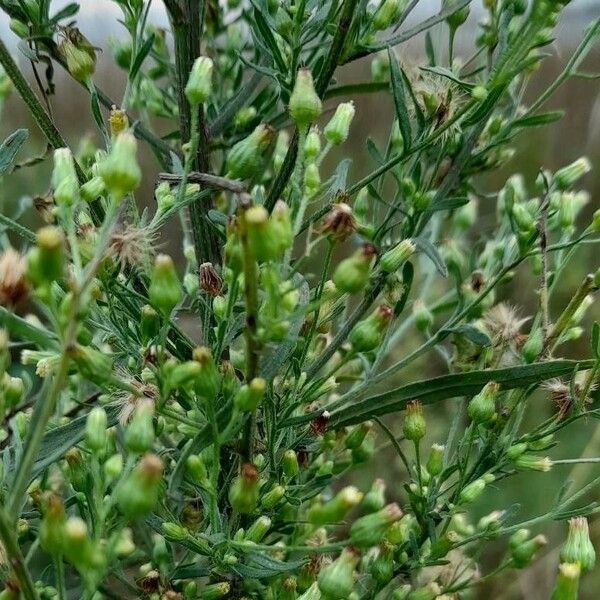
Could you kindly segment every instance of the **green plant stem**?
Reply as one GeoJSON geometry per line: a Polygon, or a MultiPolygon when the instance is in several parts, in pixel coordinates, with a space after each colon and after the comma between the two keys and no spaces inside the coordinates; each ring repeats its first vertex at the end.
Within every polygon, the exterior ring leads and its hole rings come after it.
{"type": "MultiPolygon", "coordinates": [[[[254,251],[248,238],[247,226],[245,218],[245,211],[250,207],[247,199],[242,205],[240,212],[240,237],[242,248],[243,262],[246,321],[245,335],[246,339],[246,383],[251,382],[259,373],[260,344],[257,337],[258,315],[258,293],[257,266],[254,251]]],[[[253,456],[253,442],[255,422],[255,416],[253,412],[248,417],[244,427],[241,452],[243,460],[250,462],[253,456]]]]}
{"type": "MultiPolygon", "coordinates": [[[[184,140],[190,139],[192,132],[192,109],[197,111],[199,142],[193,161],[194,170],[208,173],[210,169],[209,142],[205,125],[204,112],[201,106],[191,108],[185,94],[185,88],[194,62],[201,52],[201,40],[202,18],[205,9],[204,0],[182,0],[182,2],[169,2],[168,7],[174,38],[180,126],[181,136],[184,140]]],[[[198,265],[208,261],[216,265],[221,263],[220,249],[218,237],[206,217],[211,205],[211,198],[202,197],[191,203],[189,208],[195,252],[198,265]]]]}
{"type": "Polygon", "coordinates": [[[55,583],[59,600],[67,600],[65,581],[65,576],[64,563],[62,555],[58,555],[54,557],[55,583]]]}
{"type": "MultiPolygon", "coordinates": [[[[358,0],[344,0],[331,46],[315,85],[315,89],[320,98],[324,98],[327,89],[340,60],[358,0]]],[[[294,170],[296,162],[296,157],[299,147],[299,139],[298,130],[296,130],[291,141],[283,163],[265,201],[265,205],[269,212],[273,208],[286,186],[294,170]]]]}
{"type": "Polygon", "coordinates": [[[576,291],[567,306],[559,317],[554,325],[551,329],[545,344],[545,349],[551,353],[556,347],[562,334],[567,328],[576,311],[580,306],[592,289],[594,280],[593,275],[587,275],[576,291]]]}
{"type": "Polygon", "coordinates": [[[4,545],[5,550],[20,587],[20,591],[24,596],[25,600],[39,600],[39,597],[17,540],[14,524],[6,512],[4,507],[0,505],[0,537],[4,545]]]}

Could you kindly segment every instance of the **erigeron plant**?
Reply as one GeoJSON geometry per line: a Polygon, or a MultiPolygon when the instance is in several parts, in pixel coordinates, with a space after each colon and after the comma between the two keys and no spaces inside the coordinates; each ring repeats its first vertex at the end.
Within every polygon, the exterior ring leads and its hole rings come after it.
{"type": "MultiPolygon", "coordinates": [[[[562,457],[553,435],[599,413],[592,401],[600,362],[600,326],[593,324],[589,358],[564,358],[564,343],[584,334],[581,323],[600,281],[587,275],[565,305],[555,296],[558,284],[583,245],[599,242],[600,212],[587,224],[577,217],[590,198],[577,186],[592,165],[583,158],[554,172],[541,168],[535,182],[514,173],[498,191],[482,193],[478,177],[510,160],[517,135],[562,117],[543,108],[556,89],[579,73],[580,65],[600,33],[600,21],[590,24],[564,70],[532,104],[523,104],[524,90],[544,59],[564,0],[488,0],[474,40],[464,26],[470,0],[445,1],[437,14],[411,27],[405,21],[419,2],[346,0],[230,0],[226,6],[200,0],[165,0],[169,30],[151,24],[147,0],[116,0],[127,36],[108,45],[128,81],[118,103],[95,86],[96,49],[76,26],[77,2],[55,10],[49,0],[0,0],[41,88],[35,93],[0,41],[1,97],[14,85],[53,149],[52,193],[36,204],[47,224],[34,233],[7,214],[0,216],[4,249],[0,261],[0,359],[3,430],[0,525],[3,554],[3,599],[199,598],[432,600],[470,597],[481,583],[508,570],[527,568],[545,543],[544,524],[569,520],[552,600],[576,599],[579,580],[596,563],[586,518],[600,508],[589,496],[600,484],[598,473],[580,487],[565,486],[545,512],[524,521],[507,505],[477,520],[471,507],[504,479],[524,470],[548,471],[580,460],[562,457]],[[346,151],[358,95],[384,91],[394,100],[388,140],[382,147],[369,138],[370,172],[361,178],[346,158],[325,169],[324,157],[346,151]],[[52,117],[53,71],[48,65],[61,66],[88,90],[98,135],[75,152],[69,149],[52,117]],[[391,444],[404,468],[403,481],[377,479],[363,491],[351,484],[354,468],[374,459],[375,444],[391,444]],[[537,309],[525,317],[498,297],[517,269],[537,292],[537,309]],[[443,437],[426,442],[428,406],[446,399],[457,404],[443,437]],[[185,267],[156,249],[165,224],[179,225],[185,267]],[[371,61],[373,81],[336,83],[337,68],[364,57],[371,61]],[[441,357],[447,372],[437,377],[415,369],[399,388],[394,376],[433,352],[441,357]],[[417,68],[405,63],[402,43],[423,33],[427,57],[417,68]],[[557,402],[553,416],[537,421],[527,400],[538,391],[557,402]],[[506,553],[490,572],[478,566],[491,540],[502,540],[506,553]],[[161,174],[142,172],[136,159],[139,143],[150,146],[161,174]],[[478,228],[477,205],[496,203],[495,227],[478,228]],[[154,116],[169,121],[168,137],[156,133],[154,116]],[[185,331],[183,315],[200,323],[199,334],[185,331]],[[453,46],[458,35],[472,55],[458,56],[453,46]],[[139,192],[142,181],[155,187],[152,199],[139,192]]],[[[15,158],[28,133],[18,129],[0,148],[0,172],[9,186],[15,158]]]]}

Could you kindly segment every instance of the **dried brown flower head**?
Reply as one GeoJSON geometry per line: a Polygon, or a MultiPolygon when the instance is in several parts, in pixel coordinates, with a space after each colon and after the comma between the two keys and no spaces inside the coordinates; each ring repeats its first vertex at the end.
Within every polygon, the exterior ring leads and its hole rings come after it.
{"type": "Polygon", "coordinates": [[[26,278],[26,258],[10,246],[0,255],[0,305],[12,307],[20,303],[26,299],[29,291],[29,284],[26,278]]]}

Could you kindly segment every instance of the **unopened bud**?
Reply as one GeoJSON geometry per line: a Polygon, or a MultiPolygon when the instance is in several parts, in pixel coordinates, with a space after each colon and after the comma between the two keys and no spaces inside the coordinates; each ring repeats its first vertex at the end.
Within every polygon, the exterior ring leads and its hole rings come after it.
{"type": "Polygon", "coordinates": [[[579,584],[581,569],[579,565],[575,563],[561,563],[558,568],[558,572],[554,588],[552,593],[551,600],[577,600],[578,596],[579,584]]]}
{"type": "Polygon", "coordinates": [[[353,544],[359,547],[370,547],[379,544],[384,538],[389,527],[403,516],[402,511],[396,503],[390,504],[378,511],[359,518],[352,524],[350,531],[350,539],[353,544]]]}
{"type": "Polygon", "coordinates": [[[349,339],[355,352],[368,352],[378,347],[382,340],[383,334],[393,318],[393,310],[388,306],[383,304],[378,307],[365,319],[356,324],[349,334],[349,339]]]}
{"type": "Polygon", "coordinates": [[[339,145],[345,142],[348,137],[350,126],[355,114],[355,110],[353,102],[348,102],[339,104],[334,115],[323,130],[324,136],[329,142],[335,145],[339,145]]]}
{"type": "Polygon", "coordinates": [[[425,436],[426,428],[426,424],[421,404],[415,400],[408,402],[403,424],[403,431],[405,438],[411,441],[416,442],[420,441],[425,436]]]}
{"type": "Polygon", "coordinates": [[[554,183],[559,190],[565,190],[573,186],[576,182],[590,171],[592,167],[590,162],[586,157],[582,157],[567,166],[560,169],[555,173],[553,179],[554,183]]]}
{"type": "Polygon", "coordinates": [[[152,454],[145,454],[136,467],[117,490],[117,503],[120,509],[127,518],[134,519],[144,516],[152,510],[158,502],[161,486],[163,464],[159,457],[152,454]]]}
{"type": "Polygon", "coordinates": [[[338,558],[332,563],[322,568],[318,576],[318,586],[321,593],[326,598],[336,598],[340,599],[349,597],[354,587],[354,571],[359,562],[360,556],[358,552],[352,548],[344,548],[338,558]]]}
{"type": "Polygon", "coordinates": [[[250,412],[256,410],[262,401],[266,391],[266,381],[261,378],[254,378],[250,383],[242,386],[239,390],[234,399],[234,404],[237,409],[242,412],[250,412]]]}
{"type": "Polygon", "coordinates": [[[183,290],[177,275],[173,261],[168,255],[160,254],[156,257],[150,280],[150,284],[148,292],[151,304],[165,315],[169,316],[183,296],[183,290]]]}
{"type": "Polygon", "coordinates": [[[289,102],[289,111],[290,115],[296,124],[300,127],[306,127],[320,116],[322,109],[322,104],[320,99],[315,90],[312,75],[309,69],[303,68],[297,72],[295,84],[289,102]]]}
{"type": "Polygon", "coordinates": [[[569,526],[567,539],[560,552],[560,560],[564,563],[574,563],[580,566],[582,572],[592,571],[595,565],[596,555],[594,547],[590,539],[589,533],[588,520],[584,517],[576,517],[569,520],[569,526]]]}
{"type": "Polygon", "coordinates": [[[85,438],[88,448],[93,452],[102,454],[105,450],[108,442],[107,421],[107,415],[104,409],[100,407],[95,407],[89,412],[86,422],[85,438]]]}
{"type": "Polygon", "coordinates": [[[125,195],[133,191],[139,186],[142,176],[141,171],[136,158],[137,150],[137,143],[132,133],[124,132],[117,136],[109,154],[98,166],[98,174],[103,178],[108,190],[114,194],[117,199],[121,199],[125,195]]]}
{"type": "Polygon", "coordinates": [[[499,386],[496,382],[490,381],[484,387],[481,391],[470,400],[468,407],[468,414],[475,424],[483,424],[487,423],[493,419],[496,411],[496,400],[499,390],[499,386]]]}
{"type": "Polygon", "coordinates": [[[416,247],[412,240],[408,239],[402,241],[393,248],[387,251],[380,259],[380,266],[383,272],[388,273],[392,273],[396,271],[414,254],[416,247]]]}
{"type": "Polygon", "coordinates": [[[191,106],[196,106],[204,103],[208,101],[212,93],[212,84],[213,62],[209,57],[201,56],[194,61],[185,90],[186,97],[191,106]]]}
{"type": "Polygon", "coordinates": [[[375,248],[370,244],[365,244],[351,256],[341,261],[335,270],[333,276],[333,281],[339,291],[349,293],[356,293],[362,290],[368,282],[376,252],[375,248]]]}
{"type": "Polygon", "coordinates": [[[241,469],[240,475],[235,478],[231,485],[228,496],[231,505],[233,509],[242,514],[248,514],[253,512],[257,506],[259,490],[258,472],[255,466],[249,463],[245,463],[241,469]]]}

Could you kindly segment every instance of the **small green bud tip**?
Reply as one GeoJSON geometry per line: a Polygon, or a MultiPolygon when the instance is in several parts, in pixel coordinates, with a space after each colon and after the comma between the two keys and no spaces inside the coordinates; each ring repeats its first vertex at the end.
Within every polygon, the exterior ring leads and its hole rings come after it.
{"type": "Polygon", "coordinates": [[[388,305],[380,305],[370,316],[358,323],[352,330],[349,336],[353,349],[357,352],[367,352],[373,350],[380,344],[385,330],[393,318],[393,310],[388,305]]]}
{"type": "Polygon", "coordinates": [[[372,266],[377,252],[374,246],[370,243],[366,243],[351,256],[341,261],[334,272],[333,277],[333,282],[340,292],[351,293],[356,293],[360,291],[367,285],[371,271],[372,266]]]}
{"type": "Polygon", "coordinates": [[[108,424],[107,415],[104,409],[100,407],[95,407],[88,415],[86,422],[85,438],[88,448],[93,452],[100,453],[105,450],[108,440],[107,428],[108,424]]]}
{"type": "Polygon", "coordinates": [[[348,102],[339,104],[334,115],[325,127],[323,132],[326,139],[332,144],[339,145],[345,142],[348,137],[350,126],[355,114],[355,110],[353,102],[348,102]]]}
{"type": "Polygon", "coordinates": [[[259,489],[258,469],[252,463],[243,463],[241,470],[240,475],[234,479],[229,490],[229,500],[233,509],[242,514],[248,514],[253,512],[257,506],[259,489]]]}
{"type": "Polygon", "coordinates": [[[95,55],[94,51],[87,51],[83,47],[79,47],[67,38],[58,45],[58,52],[66,63],[68,71],[77,81],[84,82],[88,81],[95,71],[95,55]]]}
{"type": "Polygon", "coordinates": [[[232,147],[227,156],[226,163],[227,172],[230,177],[236,179],[248,179],[254,176],[260,167],[262,160],[262,155],[270,143],[274,133],[273,128],[267,124],[261,122],[248,137],[240,141],[232,147]]]}
{"type": "Polygon", "coordinates": [[[593,570],[596,560],[596,555],[594,547],[590,539],[589,533],[588,520],[584,517],[576,517],[569,520],[569,526],[567,539],[560,552],[560,558],[563,563],[573,563],[578,565],[582,572],[588,572],[593,570]]]}
{"type": "Polygon", "coordinates": [[[104,181],[101,176],[95,176],[80,187],[79,192],[82,199],[88,202],[91,202],[97,199],[103,195],[106,189],[104,181]]]}
{"type": "Polygon", "coordinates": [[[37,283],[42,283],[51,282],[61,278],[62,276],[64,261],[64,234],[60,228],[52,226],[48,226],[40,229],[37,233],[36,239],[37,243],[37,247],[35,252],[31,252],[28,256],[28,267],[31,280],[37,283]]]}
{"type": "Polygon", "coordinates": [[[103,179],[108,190],[118,199],[135,190],[140,184],[142,177],[141,170],[136,159],[137,149],[137,143],[135,137],[130,133],[126,131],[118,135],[112,147],[109,155],[98,164],[98,173],[103,179]]]}
{"type": "Polygon", "coordinates": [[[303,68],[297,72],[295,84],[289,102],[289,111],[290,115],[296,124],[300,127],[306,127],[320,116],[322,109],[322,103],[315,90],[312,74],[309,69],[303,68]]]}
{"type": "Polygon", "coordinates": [[[481,392],[472,398],[468,406],[468,413],[470,418],[477,424],[483,424],[487,423],[493,419],[496,412],[496,400],[499,390],[499,386],[496,382],[490,381],[484,387],[481,392]]]}
{"type": "Polygon", "coordinates": [[[421,299],[417,299],[413,304],[413,313],[416,327],[420,331],[426,331],[432,326],[434,319],[433,315],[421,299]]]}
{"type": "Polygon", "coordinates": [[[433,444],[431,448],[426,467],[428,473],[432,476],[436,476],[440,474],[443,468],[443,457],[445,449],[444,445],[437,444],[433,444]]]}
{"type": "Polygon", "coordinates": [[[54,166],[52,176],[52,187],[54,191],[54,199],[58,205],[71,205],[76,202],[78,195],[79,185],[71,151],[67,148],[60,148],[54,151],[54,166]]]}
{"type": "Polygon", "coordinates": [[[579,583],[581,572],[580,564],[572,563],[561,563],[558,568],[558,572],[554,589],[550,600],[577,600],[578,596],[579,583]]]}
{"type": "Polygon", "coordinates": [[[183,290],[177,275],[173,261],[168,255],[160,254],[156,257],[153,270],[151,274],[149,290],[149,299],[151,304],[165,315],[169,315],[182,298],[183,294],[183,290]]]}
{"type": "Polygon", "coordinates": [[[383,541],[390,526],[402,518],[403,512],[397,504],[393,503],[386,506],[378,511],[359,518],[352,524],[350,531],[350,539],[353,544],[358,547],[363,548],[375,546],[383,541]]]}
{"type": "Polygon", "coordinates": [[[481,494],[484,490],[486,486],[486,482],[484,478],[480,478],[465,486],[460,492],[458,502],[460,504],[467,504],[471,503],[477,499],[481,494]]]}
{"type": "Polygon", "coordinates": [[[201,56],[196,59],[192,67],[185,91],[186,96],[190,105],[195,106],[202,104],[208,101],[212,93],[212,88],[213,62],[209,57],[201,56]]]}
{"type": "Polygon", "coordinates": [[[380,259],[380,266],[383,272],[388,273],[392,273],[396,271],[414,254],[416,247],[413,241],[409,239],[402,241],[393,248],[387,251],[380,259]]]}
{"type": "Polygon", "coordinates": [[[524,470],[533,470],[543,472],[547,472],[551,470],[553,463],[549,457],[542,457],[526,454],[522,454],[515,459],[514,463],[517,468],[524,470]]]}
{"type": "Polygon", "coordinates": [[[360,559],[360,555],[356,549],[348,547],[343,549],[339,557],[332,563],[322,568],[318,576],[318,586],[321,593],[326,599],[347,599],[352,592],[354,585],[354,571],[360,559]]]}
{"type": "Polygon", "coordinates": [[[304,151],[306,159],[311,162],[317,158],[321,151],[322,146],[318,126],[313,126],[310,130],[306,137],[304,151]]]}
{"type": "Polygon", "coordinates": [[[254,378],[249,384],[243,385],[235,396],[234,403],[237,409],[243,412],[248,412],[256,410],[262,401],[266,391],[266,381],[262,378],[254,378]]]}
{"type": "Polygon", "coordinates": [[[538,550],[547,544],[547,540],[545,536],[539,535],[531,539],[526,540],[521,543],[517,543],[513,540],[511,547],[511,556],[514,566],[519,569],[525,568],[530,564],[538,550]]]}
{"type": "Polygon", "coordinates": [[[406,439],[414,442],[418,442],[425,436],[426,428],[426,422],[423,413],[421,403],[416,400],[408,402],[406,409],[406,413],[403,424],[403,432],[406,439]]]}
{"type": "Polygon", "coordinates": [[[585,156],[558,170],[554,175],[553,181],[558,190],[565,190],[573,186],[578,180],[591,171],[592,167],[590,161],[585,156]]]}
{"type": "Polygon", "coordinates": [[[372,24],[375,31],[382,31],[390,27],[397,19],[402,8],[403,2],[400,0],[383,0],[373,18],[372,24]]]}

